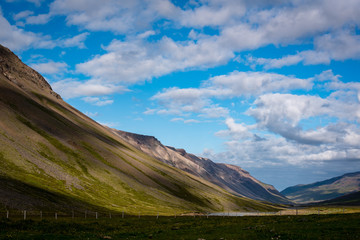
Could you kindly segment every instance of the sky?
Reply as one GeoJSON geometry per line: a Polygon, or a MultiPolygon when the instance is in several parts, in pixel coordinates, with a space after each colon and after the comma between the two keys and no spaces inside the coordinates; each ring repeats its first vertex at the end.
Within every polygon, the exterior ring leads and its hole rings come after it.
{"type": "Polygon", "coordinates": [[[56,91],[70,104],[100,123],[116,129],[157,137],[164,145],[173,146],[218,162],[235,164],[241,167],[263,182],[271,184],[280,190],[292,185],[309,183],[360,170],[360,0],[275,0],[271,1],[261,0],[125,0],[0,0],[0,43],[13,51],[27,64],[42,74],[56,91]]]}

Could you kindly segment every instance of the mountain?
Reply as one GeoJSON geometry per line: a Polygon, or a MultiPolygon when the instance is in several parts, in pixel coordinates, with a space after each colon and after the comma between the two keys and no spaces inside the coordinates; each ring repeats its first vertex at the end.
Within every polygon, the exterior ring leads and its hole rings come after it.
{"type": "Polygon", "coordinates": [[[350,173],[337,177],[322,181],[304,185],[298,185],[294,186],[284,189],[281,193],[290,199],[298,203],[304,203],[315,202],[333,199],[353,192],[360,191],[360,172],[353,172],[355,173],[350,173]]]}
{"type": "Polygon", "coordinates": [[[275,209],[272,205],[247,198],[237,196],[210,182],[164,163],[129,144],[112,131],[89,118],[68,104],[57,94],[40,74],[26,65],[8,49],[0,45],[0,194],[0,207],[19,209],[65,208],[80,209],[92,208],[119,211],[135,214],[139,212],[143,214],[169,214],[193,211],[222,211],[226,210],[237,211],[258,210],[263,211],[275,209]]]}
{"type": "Polygon", "coordinates": [[[343,196],[328,200],[320,202],[319,201],[319,205],[327,205],[346,206],[360,206],[360,191],[359,191],[344,195],[343,196]]]}
{"type": "Polygon", "coordinates": [[[185,171],[191,174],[206,180],[225,189],[233,194],[259,200],[283,204],[289,204],[291,202],[279,193],[273,186],[263,183],[251,176],[248,172],[237,166],[228,164],[215,163],[209,159],[196,156],[188,153],[182,149],[178,149],[164,145],[154,137],[141,135],[117,130],[113,129],[113,132],[117,134],[125,140],[130,143],[138,149],[169,165],[185,171]]]}

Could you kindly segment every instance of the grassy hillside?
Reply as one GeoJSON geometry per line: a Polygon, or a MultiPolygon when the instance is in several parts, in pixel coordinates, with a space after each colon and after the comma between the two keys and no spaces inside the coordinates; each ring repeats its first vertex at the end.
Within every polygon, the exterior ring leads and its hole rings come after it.
{"type": "Polygon", "coordinates": [[[343,196],[328,200],[327,201],[319,202],[319,205],[326,205],[345,206],[360,206],[360,191],[352,193],[348,194],[347,194],[343,196]]]}
{"type": "Polygon", "coordinates": [[[256,179],[248,172],[235,165],[216,163],[206,158],[199,157],[195,155],[187,153],[184,149],[178,149],[171,147],[165,146],[154,137],[125,132],[113,129],[112,131],[126,141],[130,143],[138,149],[152,156],[169,165],[185,171],[193,175],[197,176],[225,189],[234,194],[258,200],[267,201],[280,204],[290,204],[291,202],[279,193],[273,186],[265,184],[256,179]]]}
{"type": "Polygon", "coordinates": [[[32,198],[32,207],[51,206],[52,200],[45,197],[40,200],[43,195],[38,192],[43,191],[52,196],[57,196],[68,204],[77,204],[103,208],[115,211],[125,211],[129,213],[137,213],[140,209],[145,214],[154,214],[158,212],[163,214],[188,211],[221,211],[225,209],[238,210],[272,210],[272,206],[245,198],[236,197],[223,189],[202,179],[167,165],[147,155],[124,141],[107,129],[87,117],[63,101],[60,96],[53,92],[45,80],[36,72],[25,65],[7,49],[0,46],[0,173],[3,191],[7,189],[9,193],[6,199],[0,198],[4,207],[11,208],[22,208],[16,200],[19,194],[23,195],[25,199],[32,198]],[[9,188],[14,181],[22,183],[9,188]]]}

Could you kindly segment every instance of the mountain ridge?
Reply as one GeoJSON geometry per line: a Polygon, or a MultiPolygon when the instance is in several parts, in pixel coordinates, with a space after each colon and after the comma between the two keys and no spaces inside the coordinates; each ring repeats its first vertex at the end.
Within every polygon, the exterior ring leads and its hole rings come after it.
{"type": "Polygon", "coordinates": [[[207,158],[199,157],[193,154],[188,153],[183,149],[179,149],[169,146],[165,146],[157,139],[155,137],[132,133],[114,129],[111,129],[117,134],[137,148],[149,154],[165,163],[207,180],[235,194],[258,200],[269,201],[275,203],[287,204],[292,203],[283,196],[272,186],[261,182],[250,175],[251,174],[238,166],[221,163],[216,163],[207,158]]]}
{"type": "Polygon", "coordinates": [[[286,196],[290,199],[296,202],[301,203],[306,203],[324,201],[343,196],[343,195],[358,191],[360,191],[360,172],[355,172],[351,173],[347,173],[339,176],[309,184],[301,184],[284,189],[281,193],[286,196]]]}

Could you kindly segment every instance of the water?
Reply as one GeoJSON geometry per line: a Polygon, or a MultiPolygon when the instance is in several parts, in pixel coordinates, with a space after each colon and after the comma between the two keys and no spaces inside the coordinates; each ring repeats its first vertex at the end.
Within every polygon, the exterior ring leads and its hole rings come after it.
{"type": "Polygon", "coordinates": [[[244,216],[259,216],[272,215],[279,214],[276,212],[219,212],[215,213],[209,213],[209,216],[229,216],[233,217],[244,216]]]}

